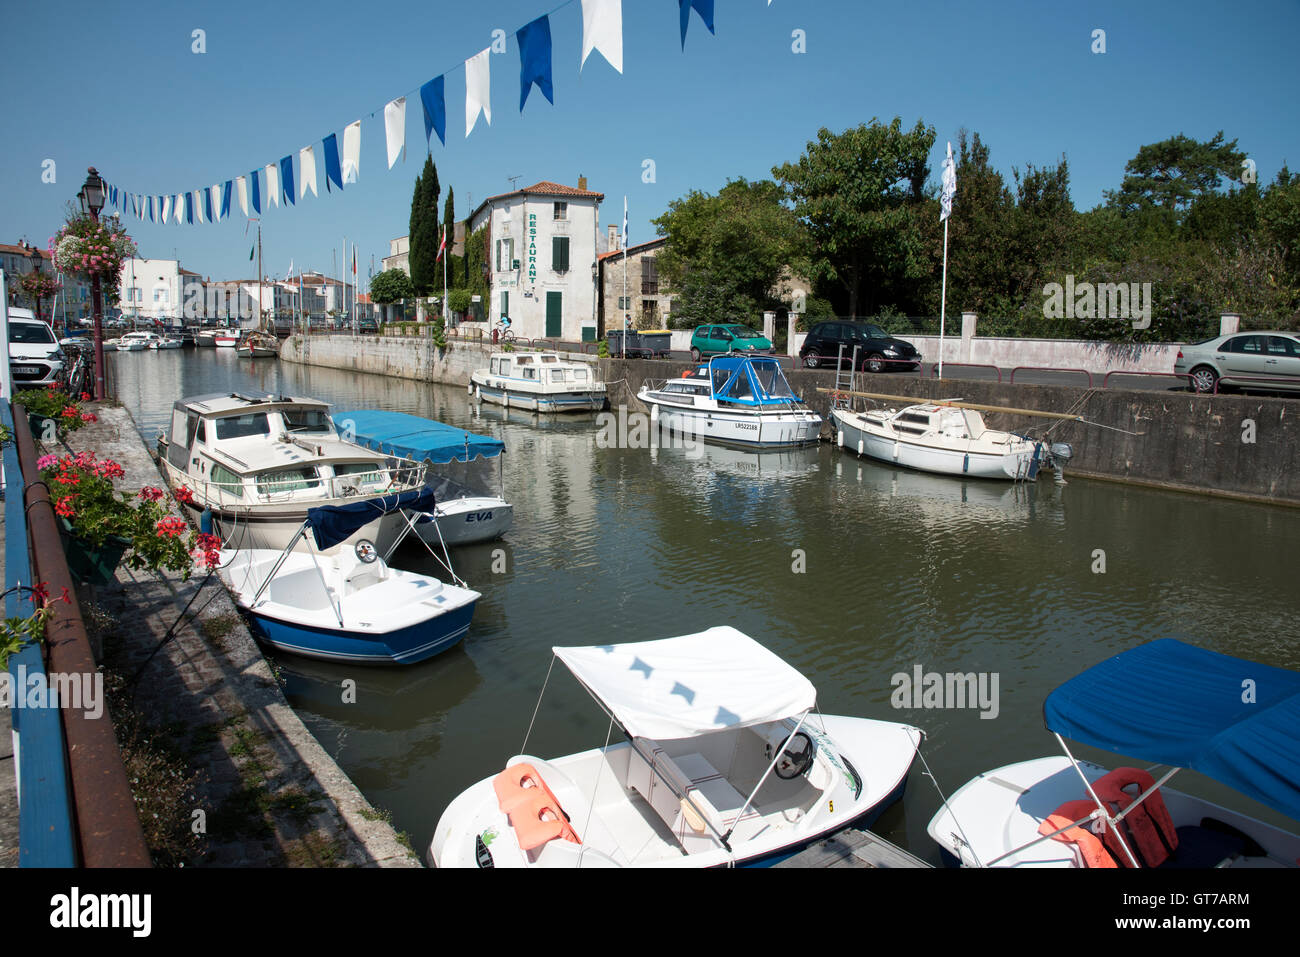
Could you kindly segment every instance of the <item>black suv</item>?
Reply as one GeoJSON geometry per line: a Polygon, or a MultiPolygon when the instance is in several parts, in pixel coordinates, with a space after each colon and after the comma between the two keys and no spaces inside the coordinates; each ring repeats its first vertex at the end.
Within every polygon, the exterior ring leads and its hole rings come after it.
{"type": "Polygon", "coordinates": [[[800,357],[808,368],[817,368],[823,365],[835,365],[842,344],[844,360],[852,361],[855,345],[858,350],[859,370],[873,373],[903,369],[915,370],[920,367],[922,360],[920,352],[910,343],[891,336],[879,327],[869,323],[839,320],[815,323],[800,349],[800,357]]]}

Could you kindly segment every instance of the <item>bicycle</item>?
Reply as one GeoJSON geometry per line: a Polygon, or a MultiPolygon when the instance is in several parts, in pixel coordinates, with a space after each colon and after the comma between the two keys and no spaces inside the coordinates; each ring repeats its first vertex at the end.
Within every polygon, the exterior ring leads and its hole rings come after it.
{"type": "Polygon", "coordinates": [[[501,343],[516,341],[516,336],[508,321],[499,320],[496,326],[498,333],[497,341],[501,343]]]}

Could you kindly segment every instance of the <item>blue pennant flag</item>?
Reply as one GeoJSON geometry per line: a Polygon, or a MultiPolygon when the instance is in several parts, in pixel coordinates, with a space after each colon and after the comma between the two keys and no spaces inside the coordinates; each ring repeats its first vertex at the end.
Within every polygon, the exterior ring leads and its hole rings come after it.
{"type": "Polygon", "coordinates": [[[193,225],[193,218],[194,210],[193,193],[187,190],[184,194],[185,218],[185,223],[193,225]]]}
{"type": "Polygon", "coordinates": [[[232,179],[225,182],[222,191],[222,199],[220,213],[222,219],[230,218],[231,210],[231,198],[233,183],[232,179]]]}
{"type": "Polygon", "coordinates": [[[336,134],[331,134],[323,140],[325,160],[326,182],[328,192],[330,188],[329,182],[333,181],[341,191],[343,186],[341,169],[336,134]]]}
{"type": "Polygon", "coordinates": [[[520,107],[522,111],[531,88],[534,82],[553,106],[552,67],[552,43],[548,16],[542,16],[518,30],[516,35],[519,48],[521,64],[520,79],[521,84],[520,107]]]}
{"type": "Polygon", "coordinates": [[[251,185],[251,200],[254,211],[259,214],[261,213],[260,184],[260,170],[254,170],[249,174],[249,178],[251,185]]]}
{"type": "Polygon", "coordinates": [[[714,0],[678,0],[680,11],[681,42],[683,50],[687,31],[690,11],[693,7],[703,20],[710,33],[714,33],[714,0]]]}
{"type": "Polygon", "coordinates": [[[113,186],[109,186],[109,198],[110,202],[114,207],[118,207],[117,187],[113,186]]]}
{"type": "Polygon", "coordinates": [[[155,207],[153,194],[147,197],[147,216],[150,222],[155,222],[155,215],[154,211],[155,207]]]}
{"type": "Polygon", "coordinates": [[[215,222],[214,210],[211,193],[211,187],[205,187],[203,191],[204,212],[207,222],[211,223],[215,222]]]}
{"type": "Polygon", "coordinates": [[[281,180],[282,188],[289,205],[295,205],[295,192],[293,170],[293,160],[292,153],[282,158],[280,162],[281,180]]]}
{"type": "Polygon", "coordinates": [[[441,142],[445,145],[446,113],[444,76],[440,75],[422,86],[420,90],[420,98],[422,103],[427,145],[432,132],[436,131],[441,142]]]}

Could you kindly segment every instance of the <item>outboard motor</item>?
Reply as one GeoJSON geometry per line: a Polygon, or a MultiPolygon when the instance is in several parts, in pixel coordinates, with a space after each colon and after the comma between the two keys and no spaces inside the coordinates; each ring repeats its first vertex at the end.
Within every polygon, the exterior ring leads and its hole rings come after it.
{"type": "Polygon", "coordinates": [[[1073,447],[1067,443],[1054,443],[1050,446],[1051,464],[1055,473],[1054,482],[1059,485],[1067,484],[1063,475],[1065,466],[1073,457],[1073,447]]]}

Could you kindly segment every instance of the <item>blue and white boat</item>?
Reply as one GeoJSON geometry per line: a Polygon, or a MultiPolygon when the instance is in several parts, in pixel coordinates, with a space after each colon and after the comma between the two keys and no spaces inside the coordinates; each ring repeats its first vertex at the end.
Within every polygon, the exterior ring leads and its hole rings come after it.
{"type": "Polygon", "coordinates": [[[919,729],[898,723],[815,713],[816,691],[808,679],[762,645],[732,627],[716,627],[698,634],[637,643],[553,648],[554,653],[610,717],[611,729],[626,740],[550,760],[523,753],[506,760],[503,771],[476,783],[452,801],[437,823],[428,856],[439,867],[565,868],[570,867],[708,867],[771,865],[848,826],[867,826],[903,794],[909,770],[923,736],[919,729]]]}
{"type": "Polygon", "coordinates": [[[1165,638],[1111,657],[1056,688],[1044,703],[1045,724],[1065,753],[1006,766],[981,774],[954,793],[927,827],[949,862],[971,867],[1202,868],[1293,868],[1300,864],[1300,835],[1165,785],[1181,768],[1195,769],[1293,820],[1300,820],[1300,673],[1210,651],[1165,638]],[[1106,768],[1073,756],[1066,738],[1157,766],[1106,768]]]}
{"type": "Polygon", "coordinates": [[[597,379],[595,367],[590,363],[562,358],[559,354],[544,352],[503,352],[490,357],[488,368],[473,371],[469,387],[470,393],[481,401],[539,412],[566,412],[597,411],[604,408],[607,400],[605,384],[597,379]]]}
{"type": "Polygon", "coordinates": [[[735,355],[714,356],[707,364],[688,369],[681,377],[660,382],[648,380],[636,397],[649,408],[652,421],[671,432],[720,444],[752,448],[782,448],[817,442],[823,419],[804,404],[785,377],[776,358],[735,355]]]}
{"type": "Polygon", "coordinates": [[[428,465],[424,473],[429,487],[434,491],[437,503],[435,511],[422,515],[415,532],[428,544],[459,545],[494,540],[505,534],[512,526],[513,508],[502,496],[501,462],[505,446],[501,440],[414,415],[382,410],[359,410],[335,414],[334,421],[349,441],[380,453],[428,465]]]}
{"type": "Polygon", "coordinates": [[[284,550],[252,549],[222,551],[219,573],[257,638],[280,650],[319,659],[368,664],[413,664],[453,647],[466,636],[480,594],[457,579],[454,585],[426,575],[390,568],[369,539],[324,555],[320,553],[346,541],[379,514],[401,513],[410,531],[416,515],[434,509],[434,494],[426,489],[369,500],[310,509],[299,533],[284,550]],[[307,550],[294,551],[294,545],[310,531],[307,550]]]}

